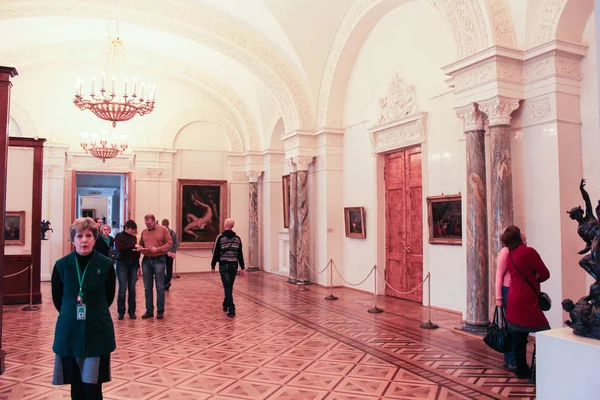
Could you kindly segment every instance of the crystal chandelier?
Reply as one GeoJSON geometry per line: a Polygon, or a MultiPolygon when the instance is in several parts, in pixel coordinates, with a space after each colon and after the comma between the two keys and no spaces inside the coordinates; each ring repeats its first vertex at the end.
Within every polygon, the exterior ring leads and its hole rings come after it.
{"type": "MultiPolygon", "coordinates": [[[[83,80],[78,77],[75,92],[74,104],[82,110],[89,110],[103,120],[111,121],[114,128],[118,122],[123,122],[132,119],[136,114],[143,115],[152,113],[155,103],[155,87],[142,83],[140,92],[138,93],[137,78],[133,83],[133,89],[129,92],[127,79],[124,80],[123,91],[119,93],[115,89],[115,82],[116,78],[113,74],[110,83],[110,87],[106,87],[106,73],[104,71],[100,90],[96,92],[96,78],[92,77],[90,99],[85,98],[83,92],[83,80]]],[[[117,34],[109,37],[111,42],[107,63],[108,70],[118,76],[120,67],[119,63],[124,63],[124,50],[123,41],[117,34]]]]}
{"type": "Polygon", "coordinates": [[[127,139],[126,135],[117,136],[117,134],[113,134],[109,137],[105,134],[99,135],[95,133],[89,133],[85,132],[81,134],[81,145],[85,152],[90,154],[97,158],[102,159],[103,164],[106,159],[110,159],[115,157],[124,151],[128,148],[127,139]]]}

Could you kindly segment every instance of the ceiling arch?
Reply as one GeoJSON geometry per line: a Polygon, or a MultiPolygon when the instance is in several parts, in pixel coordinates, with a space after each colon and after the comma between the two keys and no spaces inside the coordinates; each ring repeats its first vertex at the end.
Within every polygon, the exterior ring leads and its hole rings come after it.
{"type": "MultiPolygon", "coordinates": [[[[161,72],[171,77],[182,81],[191,86],[207,92],[239,122],[245,149],[258,150],[262,147],[263,140],[256,118],[244,100],[229,86],[208,75],[203,73],[194,67],[168,60],[161,60],[161,72]]],[[[58,45],[32,47],[16,52],[9,52],[0,54],[0,59],[12,65],[17,65],[21,68],[37,67],[54,63],[61,63],[75,58],[80,55],[90,53],[90,46],[98,45],[98,51],[94,51],[94,46],[88,59],[95,61],[101,61],[99,57],[101,53],[99,44],[84,42],[76,42],[58,45]]],[[[133,53],[132,64],[153,70],[158,56],[139,53],[133,53]]]]}
{"type": "MultiPolygon", "coordinates": [[[[337,128],[342,127],[343,115],[343,104],[347,85],[357,56],[369,33],[381,18],[394,9],[406,3],[411,0],[355,0],[347,12],[336,33],[325,64],[317,101],[316,122],[318,128],[326,127],[337,128]]],[[[422,0],[432,8],[446,25],[450,28],[454,35],[457,51],[457,58],[465,57],[485,48],[490,44],[487,26],[483,17],[483,10],[479,0],[422,0]]]]}
{"type": "Polygon", "coordinates": [[[33,138],[37,137],[36,130],[33,121],[27,113],[24,108],[17,103],[13,100],[11,100],[10,107],[10,116],[15,120],[19,127],[23,137],[33,138]]]}
{"type": "Polygon", "coordinates": [[[215,110],[201,109],[203,110],[189,110],[182,113],[173,118],[165,130],[162,136],[161,141],[162,146],[168,148],[172,148],[177,135],[184,127],[193,122],[200,121],[211,123],[223,128],[226,131],[230,145],[231,152],[244,152],[243,142],[239,130],[232,121],[228,119],[222,114],[215,110]]]}
{"type": "Polygon", "coordinates": [[[587,21],[594,9],[594,0],[538,0],[535,6],[527,36],[527,48],[531,48],[555,39],[560,39],[580,43],[587,21]]]}
{"type": "MultiPolygon", "coordinates": [[[[234,23],[214,10],[194,1],[167,2],[158,0],[127,0],[123,6],[121,20],[154,28],[188,38],[217,50],[243,65],[262,81],[270,90],[283,112],[287,127],[291,130],[301,128],[310,129],[314,124],[312,103],[306,87],[306,80],[301,77],[301,72],[289,62],[286,57],[248,29],[241,28],[239,23],[234,23]]],[[[86,0],[64,0],[60,2],[48,2],[43,0],[17,1],[0,2],[0,19],[57,16],[73,16],[83,18],[103,19],[114,14],[115,3],[86,0]]]]}
{"type": "Polygon", "coordinates": [[[487,19],[492,41],[490,44],[494,44],[511,48],[517,48],[517,41],[513,19],[511,13],[510,5],[508,0],[481,0],[482,9],[487,11],[487,19]]]}

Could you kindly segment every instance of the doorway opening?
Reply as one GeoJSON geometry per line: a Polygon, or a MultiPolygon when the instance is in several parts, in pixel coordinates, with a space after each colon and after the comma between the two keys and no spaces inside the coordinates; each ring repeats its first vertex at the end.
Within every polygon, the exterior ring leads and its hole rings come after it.
{"type": "Polygon", "coordinates": [[[111,235],[117,234],[115,232],[121,231],[124,224],[129,218],[130,213],[129,208],[128,192],[129,180],[128,174],[124,173],[107,173],[75,172],[75,187],[74,194],[75,206],[74,210],[75,214],[75,218],[85,217],[100,218],[104,224],[108,224],[112,229],[111,235]]]}

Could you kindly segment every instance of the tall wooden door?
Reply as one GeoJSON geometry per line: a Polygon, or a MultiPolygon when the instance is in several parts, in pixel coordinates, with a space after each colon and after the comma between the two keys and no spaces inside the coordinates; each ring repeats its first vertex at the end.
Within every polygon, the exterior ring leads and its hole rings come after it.
{"type": "MultiPolygon", "coordinates": [[[[423,280],[423,231],[422,208],[422,162],[421,147],[416,147],[385,155],[385,198],[386,220],[386,280],[396,291],[405,292],[411,290],[418,286],[423,280]]],[[[421,288],[408,295],[400,295],[386,286],[386,295],[397,297],[422,303],[423,292],[421,288]]]]}

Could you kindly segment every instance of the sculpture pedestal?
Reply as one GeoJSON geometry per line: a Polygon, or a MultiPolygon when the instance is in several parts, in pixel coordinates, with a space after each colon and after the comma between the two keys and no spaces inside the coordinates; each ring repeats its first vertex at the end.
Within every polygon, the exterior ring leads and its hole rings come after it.
{"type": "Polygon", "coordinates": [[[575,335],[569,327],[540,332],[536,333],[537,362],[536,387],[538,400],[570,399],[585,400],[599,399],[600,394],[600,381],[594,373],[600,359],[600,340],[580,337],[575,335]]]}

